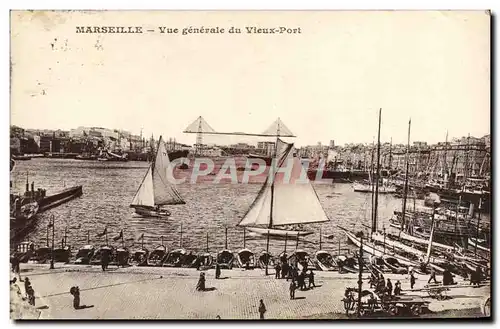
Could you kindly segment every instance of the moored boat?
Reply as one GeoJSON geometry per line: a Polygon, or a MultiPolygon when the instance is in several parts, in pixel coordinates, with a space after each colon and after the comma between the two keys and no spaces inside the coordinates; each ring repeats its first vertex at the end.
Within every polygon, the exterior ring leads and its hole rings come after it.
{"type": "Polygon", "coordinates": [[[274,259],[270,253],[265,250],[263,251],[262,251],[258,259],[259,268],[264,269],[267,267],[265,266],[269,267],[267,268],[274,267],[275,263],[274,259]]]}
{"type": "Polygon", "coordinates": [[[162,263],[162,266],[167,267],[181,267],[183,263],[185,257],[187,253],[185,249],[179,248],[181,249],[176,249],[169,252],[165,258],[162,263]]]}
{"type": "Polygon", "coordinates": [[[213,263],[214,260],[212,255],[208,252],[202,252],[197,255],[196,264],[197,269],[202,270],[206,270],[212,267],[213,263]]]}
{"type": "Polygon", "coordinates": [[[163,261],[167,255],[167,249],[163,244],[158,246],[150,253],[148,258],[147,263],[150,266],[161,266],[163,261]]]}
{"type": "Polygon", "coordinates": [[[86,245],[81,248],[78,251],[75,257],[76,258],[75,263],[76,264],[90,264],[90,261],[94,254],[95,250],[95,249],[93,245],[86,245]]]}
{"type": "Polygon", "coordinates": [[[490,253],[490,249],[484,246],[484,243],[486,243],[486,240],[482,239],[478,239],[471,237],[472,238],[468,238],[468,242],[471,247],[474,248],[475,248],[477,244],[477,249],[490,253]]]}
{"type": "Polygon", "coordinates": [[[70,262],[71,254],[71,247],[66,245],[56,249],[54,249],[54,261],[57,262],[69,263],[70,262]]]}
{"type": "Polygon", "coordinates": [[[337,269],[337,266],[332,256],[329,252],[322,250],[315,252],[315,260],[317,269],[324,271],[333,271],[337,269]]]}
{"type": "Polygon", "coordinates": [[[148,258],[149,252],[146,248],[141,248],[141,249],[133,251],[130,258],[129,262],[131,265],[140,266],[148,266],[148,258]]]}
{"type": "Polygon", "coordinates": [[[118,266],[120,266],[124,267],[129,265],[130,252],[129,252],[128,248],[124,247],[119,247],[121,248],[116,249],[116,262],[118,266]]]}
{"type": "Polygon", "coordinates": [[[40,263],[46,263],[51,257],[51,248],[45,246],[43,247],[37,248],[34,253],[33,256],[32,255],[28,261],[42,264],[40,263]]]}
{"type": "Polygon", "coordinates": [[[191,252],[188,253],[190,254],[186,254],[182,262],[181,267],[190,268],[196,268],[197,266],[196,262],[197,260],[197,255],[196,255],[191,252]]]}
{"type": "Polygon", "coordinates": [[[102,246],[95,252],[90,261],[91,266],[92,265],[101,265],[102,260],[103,256],[105,256],[106,255],[109,262],[110,263],[114,262],[115,254],[115,250],[113,247],[109,246],[102,246]]]}
{"type": "Polygon", "coordinates": [[[340,274],[344,270],[351,273],[358,273],[359,271],[357,264],[357,260],[353,257],[348,257],[343,255],[339,255],[338,257],[337,255],[336,261],[338,268],[340,274]]]}
{"type": "Polygon", "coordinates": [[[237,259],[239,267],[244,268],[255,268],[256,266],[255,255],[250,249],[246,248],[239,251],[238,251],[237,255],[237,259]]]}
{"type": "Polygon", "coordinates": [[[384,262],[385,266],[387,266],[393,273],[398,274],[407,274],[408,272],[408,268],[399,263],[399,261],[394,257],[388,255],[384,255],[382,258],[384,262]]]}
{"type": "Polygon", "coordinates": [[[225,249],[218,252],[217,257],[217,262],[221,268],[230,269],[232,269],[234,261],[234,255],[231,250],[225,249]]]}

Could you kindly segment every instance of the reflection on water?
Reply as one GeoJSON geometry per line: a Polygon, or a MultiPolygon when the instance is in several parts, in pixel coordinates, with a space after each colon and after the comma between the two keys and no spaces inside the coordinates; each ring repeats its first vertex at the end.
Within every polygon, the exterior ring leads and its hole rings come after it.
{"type": "MultiPolygon", "coordinates": [[[[137,247],[141,244],[137,239],[143,232],[145,245],[150,250],[159,244],[162,235],[168,248],[175,248],[180,245],[182,224],[182,246],[190,251],[206,250],[207,232],[210,252],[214,252],[223,248],[225,243],[225,227],[228,226],[228,247],[234,251],[243,247],[243,229],[236,226],[253,201],[261,187],[261,183],[249,184],[182,184],[177,187],[187,204],[168,207],[172,215],[165,219],[136,217],[129,205],[146,171],[148,164],[144,162],[108,163],[62,159],[46,159],[41,158],[28,161],[18,161],[11,175],[13,190],[23,192],[26,181],[26,171],[30,182],[35,181],[35,188],[45,188],[50,193],[75,185],[83,185],[83,196],[39,215],[38,221],[35,228],[26,238],[40,245],[46,244],[47,223],[53,214],[56,223],[55,242],[62,241],[64,229],[68,229],[68,243],[72,246],[73,252],[87,242],[87,232],[90,231],[91,243],[96,245],[105,244],[105,239],[95,237],[108,226],[108,237],[111,244],[120,245],[120,241],[114,242],[112,238],[123,229],[125,244],[129,247],[137,247]]],[[[312,230],[316,233],[299,241],[299,248],[312,252],[319,250],[319,231],[321,226],[322,236],[322,248],[331,251],[337,251],[339,240],[345,249],[346,239],[336,225],[368,231],[364,225],[370,225],[371,195],[354,192],[350,184],[328,184],[314,183],[315,188],[322,204],[331,221],[320,224],[305,225],[303,229],[312,230]],[[334,236],[327,240],[325,236],[334,236]]],[[[394,209],[401,206],[401,200],[388,195],[379,195],[379,228],[389,227],[388,220],[394,209]]],[[[266,238],[255,238],[247,234],[246,247],[258,252],[266,248],[266,238]]],[[[270,251],[275,254],[284,250],[284,241],[270,241],[270,251]]],[[[295,249],[296,241],[288,240],[287,250],[295,249]]]]}

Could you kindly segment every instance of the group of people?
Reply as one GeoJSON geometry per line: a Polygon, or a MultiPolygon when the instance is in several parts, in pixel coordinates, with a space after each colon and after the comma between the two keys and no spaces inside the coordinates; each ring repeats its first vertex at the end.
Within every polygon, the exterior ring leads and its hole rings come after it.
{"type": "Polygon", "coordinates": [[[26,296],[30,305],[35,306],[35,292],[30,281],[28,277],[27,276],[24,280],[25,290],[26,296]]]}
{"type": "Polygon", "coordinates": [[[393,295],[396,296],[401,294],[401,282],[397,279],[394,288],[390,279],[390,278],[385,279],[383,275],[384,274],[372,273],[369,281],[370,285],[370,288],[374,288],[375,293],[377,293],[383,296],[392,297],[393,295]]]}

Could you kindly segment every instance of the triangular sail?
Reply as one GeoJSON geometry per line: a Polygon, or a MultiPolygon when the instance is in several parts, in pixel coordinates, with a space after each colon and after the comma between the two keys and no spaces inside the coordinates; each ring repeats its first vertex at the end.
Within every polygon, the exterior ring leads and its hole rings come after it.
{"type": "Polygon", "coordinates": [[[279,140],[276,148],[277,158],[277,168],[290,165],[288,160],[293,159],[293,163],[291,178],[290,182],[284,182],[274,174],[273,180],[274,186],[269,178],[267,179],[249,210],[239,224],[239,226],[270,225],[271,203],[271,194],[273,193],[272,211],[273,219],[272,226],[300,224],[320,222],[324,222],[329,220],[324,210],[312,185],[307,180],[307,183],[294,181],[303,169],[299,158],[293,157],[293,144],[289,144],[279,140]]]}
{"type": "Polygon", "coordinates": [[[153,186],[152,171],[150,166],[141,184],[132,201],[131,205],[136,205],[154,207],[154,191],[153,186]]]}
{"type": "Polygon", "coordinates": [[[170,166],[171,166],[166,147],[166,145],[160,136],[156,158],[152,166],[152,177],[154,192],[154,201],[155,205],[167,205],[184,204],[184,201],[174,186],[168,181],[167,174],[167,170],[171,170],[170,166]]]}

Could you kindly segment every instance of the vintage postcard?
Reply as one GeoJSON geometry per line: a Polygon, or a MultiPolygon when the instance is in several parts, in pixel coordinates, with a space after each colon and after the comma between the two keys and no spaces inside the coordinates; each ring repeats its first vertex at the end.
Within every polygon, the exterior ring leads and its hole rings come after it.
{"type": "Polygon", "coordinates": [[[66,319],[305,320],[310,319],[491,318],[491,247],[490,36],[491,12],[484,11],[11,11],[10,207],[11,319],[66,319]]]}

